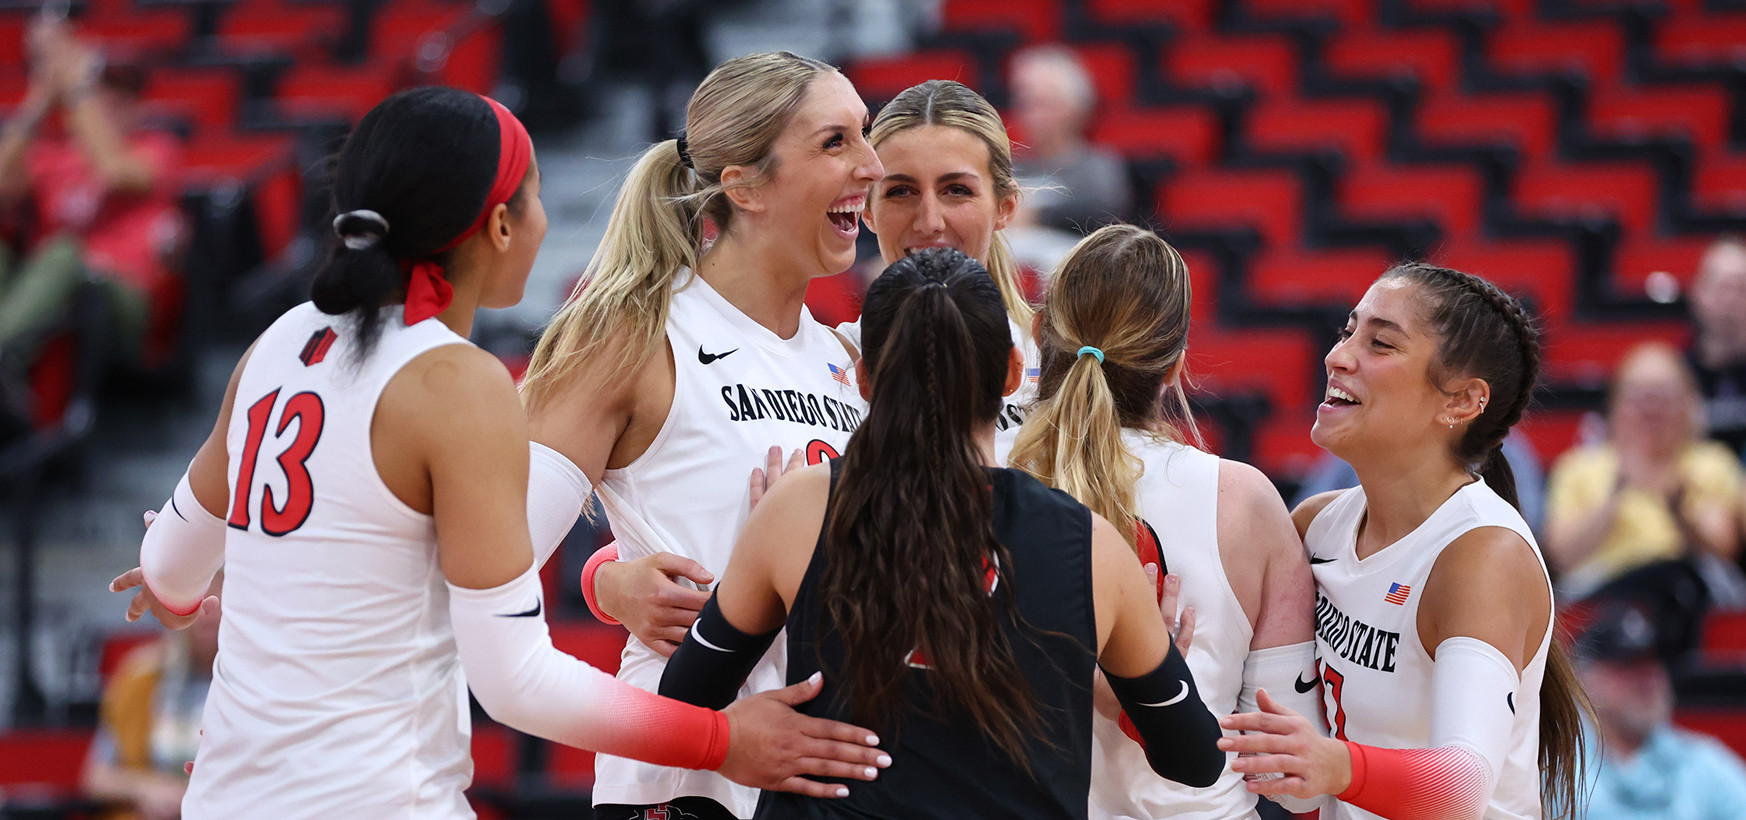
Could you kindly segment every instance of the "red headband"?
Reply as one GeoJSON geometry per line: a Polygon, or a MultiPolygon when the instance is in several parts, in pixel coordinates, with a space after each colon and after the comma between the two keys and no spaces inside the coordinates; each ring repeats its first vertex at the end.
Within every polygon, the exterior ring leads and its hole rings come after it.
{"type": "MultiPolygon", "coordinates": [[[[532,161],[532,144],[525,127],[510,111],[491,98],[481,96],[492,109],[499,125],[500,141],[497,172],[480,214],[468,228],[451,240],[432,252],[433,256],[453,249],[484,227],[490,215],[498,205],[507,203],[519,188],[532,161]]],[[[453,297],[453,288],[445,279],[443,266],[427,257],[407,265],[409,278],[404,319],[408,326],[436,315],[448,307],[453,297]]]]}

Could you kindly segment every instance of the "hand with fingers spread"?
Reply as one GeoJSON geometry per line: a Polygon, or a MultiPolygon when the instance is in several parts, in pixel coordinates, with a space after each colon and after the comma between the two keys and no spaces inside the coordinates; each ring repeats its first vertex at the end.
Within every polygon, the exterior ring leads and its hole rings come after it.
{"type": "Polygon", "coordinates": [[[696,561],[675,554],[662,552],[629,561],[609,561],[599,566],[594,577],[594,592],[600,609],[623,624],[633,635],[663,657],[671,656],[710,596],[707,586],[715,582],[715,576],[696,561]],[[706,589],[693,588],[678,582],[684,579],[706,589]]]}
{"type": "Polygon", "coordinates": [[[839,722],[804,716],[793,708],[812,699],[822,690],[822,675],[816,673],[805,682],[740,699],[722,711],[728,719],[730,744],[726,758],[717,771],[737,783],[768,790],[785,791],[821,798],[847,797],[849,786],[819,782],[808,777],[825,777],[869,781],[876,778],[879,770],[892,764],[889,756],[877,748],[878,738],[872,731],[839,722]]]}
{"type": "Polygon", "coordinates": [[[1245,775],[1249,792],[1265,795],[1284,794],[1305,799],[1327,794],[1338,795],[1345,791],[1352,782],[1351,754],[1343,741],[1323,736],[1312,721],[1280,705],[1263,689],[1256,695],[1260,712],[1225,716],[1219,719],[1222,728],[1246,733],[1238,736],[1226,736],[1217,743],[1221,751],[1237,751],[1240,755],[1231,768],[1245,775]],[[1284,775],[1255,780],[1250,775],[1284,775]]]}
{"type": "Polygon", "coordinates": [[[749,483],[750,498],[749,507],[754,509],[773,483],[782,475],[805,466],[804,450],[794,449],[785,466],[782,459],[782,447],[772,445],[767,452],[765,466],[761,468],[754,468],[750,474],[749,483]]]}
{"type": "MultiPolygon", "coordinates": [[[[194,612],[186,615],[177,614],[163,605],[145,583],[143,570],[138,566],[112,579],[108,588],[110,592],[123,592],[134,587],[138,589],[130,603],[124,619],[130,623],[135,622],[149,611],[168,629],[176,631],[184,629],[202,617],[214,615],[218,612],[219,599],[215,596],[208,595],[194,612]]],[[[148,529],[158,516],[158,512],[149,510],[142,515],[145,525],[148,529]]]]}

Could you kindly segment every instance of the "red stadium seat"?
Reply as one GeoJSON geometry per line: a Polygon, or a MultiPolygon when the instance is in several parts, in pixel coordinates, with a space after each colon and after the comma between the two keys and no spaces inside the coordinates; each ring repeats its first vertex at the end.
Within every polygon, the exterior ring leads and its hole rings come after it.
{"type": "Polygon", "coordinates": [[[1192,294],[1191,306],[1191,328],[1203,330],[1212,328],[1219,295],[1219,268],[1211,257],[1196,251],[1178,249],[1189,269],[1192,294]]]}
{"type": "Polygon", "coordinates": [[[337,38],[347,23],[347,11],[340,4],[297,2],[286,0],[242,0],[224,11],[217,31],[226,50],[238,53],[272,53],[296,56],[314,56],[318,47],[337,38]]]}
{"type": "Polygon", "coordinates": [[[1569,244],[1561,241],[1536,239],[1487,241],[1475,238],[1449,240],[1432,255],[1429,261],[1486,278],[1518,297],[1530,299],[1542,321],[1563,322],[1571,316],[1574,298],[1575,252],[1569,244]]]}
{"type": "Polygon", "coordinates": [[[1339,179],[1337,200],[1343,212],[1350,216],[1376,220],[1385,220],[1409,217],[1434,219],[1448,235],[1467,236],[1476,233],[1482,224],[1483,181],[1471,167],[1464,165],[1399,165],[1368,163],[1351,169],[1339,179]]]}
{"type": "Polygon", "coordinates": [[[1014,31],[1026,42],[1054,41],[1060,39],[1062,18],[1062,0],[946,0],[941,20],[945,29],[953,31],[965,31],[999,29],[1014,31]]]}
{"type": "Polygon", "coordinates": [[[974,58],[967,53],[949,50],[931,50],[896,56],[859,60],[849,66],[847,73],[859,93],[868,100],[887,101],[911,86],[932,79],[954,80],[973,88],[979,88],[979,79],[974,58]]]}
{"type": "Polygon", "coordinates": [[[186,118],[202,129],[222,129],[232,127],[237,121],[237,113],[241,98],[240,77],[230,69],[173,68],[165,67],[152,70],[143,98],[149,110],[186,118]]]}
{"type": "Polygon", "coordinates": [[[1525,17],[1509,21],[1489,34],[1486,53],[1495,69],[1504,74],[1519,74],[1579,71],[1599,85],[1612,85],[1620,76],[1625,50],[1621,28],[1611,20],[1540,22],[1525,17]]]}
{"type": "Polygon", "coordinates": [[[1133,50],[1119,43],[1091,43],[1071,46],[1092,78],[1099,106],[1106,108],[1127,106],[1134,100],[1136,81],[1137,63],[1133,50]]]}
{"type": "Polygon", "coordinates": [[[1693,184],[1693,200],[1701,208],[1736,214],[1746,214],[1746,155],[1730,153],[1720,149],[1700,152],[1694,171],[1693,184]]]}
{"type": "Polygon", "coordinates": [[[1620,359],[1633,348],[1647,341],[1661,341],[1677,346],[1689,335],[1689,323],[1681,320],[1656,320],[1650,321],[1598,323],[1566,322],[1549,327],[1545,336],[1542,373],[1548,381],[1602,386],[1608,383],[1620,359]]]}
{"type": "Polygon", "coordinates": [[[1375,18],[1376,0],[1247,0],[1246,5],[1255,17],[1268,20],[1299,20],[1309,18],[1331,18],[1348,27],[1354,27],[1366,24],[1375,18]]]}
{"type": "Polygon", "coordinates": [[[1690,138],[1702,147],[1721,146],[1726,143],[1731,109],[1728,93],[1722,88],[1703,86],[1681,87],[1658,86],[1654,88],[1605,88],[1592,93],[1589,103],[1589,121],[1596,134],[1614,138],[1635,139],[1671,136],[1690,138]]]}
{"type": "Polygon", "coordinates": [[[294,147],[291,138],[282,136],[205,136],[189,144],[184,152],[183,180],[188,187],[198,189],[209,187],[227,178],[244,182],[251,182],[292,161],[294,147]]]}
{"type": "Polygon", "coordinates": [[[1640,300],[1647,297],[1645,285],[1650,276],[1664,275],[1673,277],[1684,291],[1693,281],[1699,262],[1712,240],[1706,237],[1663,238],[1637,235],[1627,237],[1618,247],[1611,282],[1620,296],[1640,300]]]}
{"type": "Polygon", "coordinates": [[[1288,476],[1300,476],[1308,472],[1325,453],[1310,439],[1310,432],[1315,420],[1315,404],[1308,404],[1298,407],[1276,407],[1259,426],[1254,437],[1255,465],[1269,475],[1288,476]]]}
{"type": "Polygon", "coordinates": [[[1318,251],[1276,248],[1258,256],[1251,265],[1247,288],[1253,297],[1268,304],[1281,305],[1297,305],[1309,303],[1324,303],[1348,307],[1356,304],[1374,280],[1397,261],[1389,254],[1373,249],[1349,249],[1318,251]]]}
{"type": "Polygon", "coordinates": [[[1087,11],[1094,21],[1109,26],[1140,24],[1167,23],[1180,28],[1195,30],[1209,28],[1213,22],[1217,5],[1216,0],[1086,0],[1087,11]]]}
{"type": "Polygon", "coordinates": [[[1248,125],[1248,139],[1251,146],[1266,151],[1280,152],[1303,151],[1337,148],[1350,158],[1368,161],[1380,156],[1384,149],[1387,135],[1387,114],[1376,101],[1360,99],[1325,100],[1274,99],[1261,102],[1251,110],[1248,125]]]}
{"type": "Polygon", "coordinates": [[[75,23],[75,30],[80,36],[101,43],[106,59],[119,63],[153,62],[168,54],[179,52],[188,45],[193,31],[191,16],[180,9],[143,11],[132,8],[117,8],[100,13],[93,9],[75,23]]]}
{"type": "Polygon", "coordinates": [[[1651,40],[1656,52],[1662,61],[1685,66],[1729,66],[1746,58],[1746,15],[1689,14],[1674,16],[1659,23],[1651,40]]]}
{"type": "Polygon", "coordinates": [[[1324,53],[1328,66],[1335,75],[1359,77],[1385,77],[1404,72],[1412,74],[1428,89],[1443,90],[1453,88],[1459,78],[1460,64],[1459,45],[1451,31],[1445,29],[1348,31],[1330,39],[1324,53]]]}
{"type": "Polygon", "coordinates": [[[1713,656],[1726,655],[1746,655],[1746,613],[1734,612],[1711,611],[1704,622],[1701,647],[1704,652],[1713,656]]]}
{"type": "Polygon", "coordinates": [[[1559,218],[1582,218],[1609,216],[1619,220],[1630,231],[1645,231],[1653,227],[1659,187],[1654,171],[1646,165],[1623,163],[1591,163],[1573,164],[1533,163],[1522,169],[1516,178],[1514,200],[1524,213],[1559,218]]]}
{"type": "Polygon", "coordinates": [[[32,789],[68,797],[76,794],[81,771],[92,737],[90,729],[20,729],[0,732],[0,790],[16,795],[23,794],[32,789]]]}
{"type": "Polygon", "coordinates": [[[513,785],[516,777],[515,766],[517,755],[516,746],[520,738],[519,733],[503,725],[490,721],[477,721],[472,725],[471,752],[474,768],[473,785],[513,785]]]}
{"type": "Polygon", "coordinates": [[[384,98],[406,84],[397,63],[378,63],[361,66],[340,66],[321,64],[299,64],[287,70],[280,80],[275,101],[277,108],[291,118],[341,118],[353,124],[384,98]]]}
{"type": "Polygon", "coordinates": [[[1199,107],[1112,109],[1094,118],[1092,124],[1091,141],[1119,152],[1129,159],[1153,159],[1165,156],[1186,164],[1206,164],[1214,158],[1219,146],[1219,128],[1215,115],[1209,110],[1199,107]]]}
{"type": "Polygon", "coordinates": [[[1435,12],[1459,12],[1494,11],[1507,18],[1527,16],[1533,13],[1537,4],[1537,0],[1412,0],[1404,5],[1418,13],[1435,12]]]}
{"type": "Polygon", "coordinates": [[[1179,83],[1192,86],[1216,86],[1247,85],[1271,95],[1286,95],[1294,92],[1298,85],[1298,60],[1296,52],[1287,39],[1277,35],[1217,36],[1208,34],[1176,39],[1166,48],[1163,63],[1165,72],[1179,83]]]}
{"type": "Polygon", "coordinates": [[[1542,95],[1525,93],[1466,95],[1449,93],[1427,96],[1417,110],[1416,124],[1422,140],[1431,145],[1505,143],[1513,145],[1529,156],[1543,156],[1550,152],[1556,137],[1555,114],[1551,101],[1542,95]]]}
{"type": "Polygon", "coordinates": [[[1167,229],[1255,227],[1272,245],[1294,244],[1299,235],[1304,204],[1301,180],[1292,172],[1275,169],[1258,169],[1220,172],[1193,168],[1170,177],[1159,186],[1158,202],[1159,218],[1167,229]]]}
{"type": "MultiPolygon", "coordinates": [[[[1202,325],[1191,329],[1187,360],[1190,375],[1202,391],[1225,396],[1248,391],[1262,392],[1279,407],[1300,407],[1320,400],[1321,359],[1327,347],[1311,333],[1303,330],[1282,328],[1229,330],[1202,325]]],[[[1325,340],[1332,339],[1331,327],[1325,340]]]]}

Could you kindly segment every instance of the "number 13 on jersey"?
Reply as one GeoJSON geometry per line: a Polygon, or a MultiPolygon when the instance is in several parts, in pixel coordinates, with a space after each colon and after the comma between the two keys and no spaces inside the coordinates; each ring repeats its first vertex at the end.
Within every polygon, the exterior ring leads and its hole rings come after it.
{"type": "Polygon", "coordinates": [[[258,513],[262,531],[271,536],[283,536],[300,528],[310,515],[315,491],[306,463],[319,442],[324,422],[324,404],[316,393],[305,391],[293,395],[279,405],[280,389],[275,389],[252,404],[247,411],[248,430],[232,490],[233,503],[228,522],[229,526],[246,530],[252,525],[251,512],[258,477],[260,485],[258,513]],[[293,422],[298,428],[284,450],[276,456],[276,462],[286,481],[286,492],[284,500],[277,498],[269,476],[257,475],[257,463],[268,426],[273,426],[275,439],[282,440],[293,422]]]}

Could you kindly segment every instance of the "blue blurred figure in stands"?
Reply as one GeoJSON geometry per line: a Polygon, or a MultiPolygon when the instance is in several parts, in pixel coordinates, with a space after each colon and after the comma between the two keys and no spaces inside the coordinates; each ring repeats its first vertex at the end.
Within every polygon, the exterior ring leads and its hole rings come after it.
{"type": "Polygon", "coordinates": [[[1596,731],[1587,732],[1587,784],[1591,789],[1585,817],[1589,820],[1733,820],[1746,811],[1746,767],[1735,753],[1710,736],[1675,727],[1671,720],[1675,697],[1654,620],[1640,607],[1614,602],[1602,606],[1593,622],[1576,644],[1576,670],[1592,702],[1596,731]]]}

